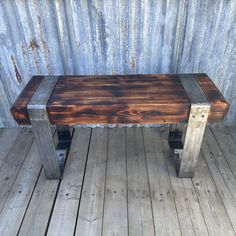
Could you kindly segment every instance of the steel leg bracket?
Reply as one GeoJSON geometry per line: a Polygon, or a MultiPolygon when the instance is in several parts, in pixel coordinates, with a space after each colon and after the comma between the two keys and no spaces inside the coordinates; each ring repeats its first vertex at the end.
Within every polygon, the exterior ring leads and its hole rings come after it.
{"type": "Polygon", "coordinates": [[[183,145],[182,144],[182,132],[175,128],[170,131],[169,136],[169,143],[170,147],[174,150],[174,156],[177,173],[178,177],[189,178],[193,177],[195,167],[197,163],[198,158],[200,151],[202,141],[210,110],[210,105],[205,97],[203,92],[194,77],[190,76],[180,76],[180,79],[183,85],[191,103],[191,105],[187,127],[186,131],[185,138],[183,145]]]}
{"type": "Polygon", "coordinates": [[[57,126],[56,129],[57,129],[58,141],[56,148],[57,162],[58,160],[60,170],[61,172],[62,173],[64,169],[64,165],[66,157],[67,154],[70,148],[71,142],[71,137],[70,130],[68,126],[57,126]]]}
{"type": "Polygon", "coordinates": [[[28,112],[31,122],[33,131],[41,160],[43,165],[46,178],[51,179],[61,179],[64,167],[65,157],[70,145],[70,138],[69,129],[67,129],[58,127],[58,144],[56,148],[51,130],[51,125],[48,117],[47,110],[46,106],[49,99],[57,81],[59,77],[48,77],[43,79],[41,83],[31,99],[27,107],[28,112]]]}

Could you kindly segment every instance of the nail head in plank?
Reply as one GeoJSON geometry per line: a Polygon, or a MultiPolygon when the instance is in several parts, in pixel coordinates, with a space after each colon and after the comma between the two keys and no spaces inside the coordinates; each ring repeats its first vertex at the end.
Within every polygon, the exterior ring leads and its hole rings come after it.
{"type": "Polygon", "coordinates": [[[53,211],[47,233],[47,235],[73,235],[76,222],[77,214],[78,209],[81,196],[82,189],[83,183],[83,178],[85,173],[86,167],[87,154],[88,150],[90,137],[91,133],[91,129],[87,128],[85,129],[79,128],[74,131],[71,147],[67,159],[66,166],[64,171],[63,178],[61,181],[53,211]]]}
{"type": "Polygon", "coordinates": [[[126,166],[125,143],[125,128],[114,128],[109,130],[108,154],[107,163],[107,167],[106,182],[104,210],[103,225],[103,235],[120,235],[124,236],[128,235],[128,227],[127,204],[127,185],[126,166]]]}
{"type": "Polygon", "coordinates": [[[193,184],[191,179],[177,178],[175,169],[173,163],[172,152],[168,146],[167,137],[167,130],[164,132],[159,132],[160,139],[162,143],[163,150],[167,166],[168,173],[170,178],[172,189],[174,193],[174,198],[178,215],[179,220],[182,234],[185,235],[208,235],[207,227],[206,226],[199,202],[195,193],[193,184]]]}
{"type": "Polygon", "coordinates": [[[174,194],[172,190],[165,161],[165,159],[162,148],[162,143],[161,139],[159,135],[159,128],[143,128],[144,141],[145,149],[145,156],[146,160],[149,179],[150,189],[150,193],[152,204],[153,213],[155,230],[156,235],[174,235],[176,236],[181,235],[180,225],[179,224],[178,217],[174,200],[174,194]]]}
{"type": "Polygon", "coordinates": [[[84,235],[101,235],[102,231],[103,213],[104,196],[106,171],[107,150],[108,134],[108,129],[101,129],[97,128],[93,129],[90,143],[90,147],[88,157],[81,198],[75,235],[77,236],[84,235]]]}

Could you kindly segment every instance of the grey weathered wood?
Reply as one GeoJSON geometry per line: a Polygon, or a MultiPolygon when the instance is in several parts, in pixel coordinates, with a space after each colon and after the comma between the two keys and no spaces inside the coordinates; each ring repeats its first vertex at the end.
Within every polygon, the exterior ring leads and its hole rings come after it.
{"type": "Polygon", "coordinates": [[[144,138],[145,152],[149,179],[150,189],[150,193],[152,204],[153,213],[154,219],[154,223],[156,235],[181,235],[181,232],[178,219],[172,190],[166,166],[165,159],[162,148],[162,142],[158,133],[158,128],[144,128],[143,131],[144,138]]]}
{"type": "Polygon", "coordinates": [[[196,173],[193,179],[192,179],[196,194],[199,201],[209,234],[210,235],[235,235],[235,232],[233,228],[227,213],[224,206],[221,201],[223,201],[211,175],[206,162],[202,153],[202,151],[199,156],[199,160],[198,164],[196,168],[196,173]]]}
{"type": "Polygon", "coordinates": [[[226,160],[235,178],[236,178],[236,160],[235,162],[236,156],[236,143],[232,137],[230,132],[226,129],[221,126],[218,125],[211,129],[212,132],[218,144],[218,145],[223,153],[226,160]]]}
{"type": "Polygon", "coordinates": [[[74,232],[79,204],[85,171],[89,142],[91,130],[90,128],[80,128],[75,130],[72,143],[69,154],[68,154],[66,166],[64,172],[64,176],[61,182],[58,192],[57,197],[51,218],[50,223],[48,230],[47,235],[73,235],[74,232]]]}
{"type": "Polygon", "coordinates": [[[232,194],[236,201],[236,178],[233,173],[234,169],[231,169],[224,154],[220,148],[217,141],[216,140],[211,131],[210,128],[207,128],[205,136],[205,141],[209,148],[212,153],[209,154],[212,154],[207,156],[208,160],[211,157],[216,165],[220,174],[221,174],[224,179],[224,180],[226,183],[226,185],[230,190],[232,194]]]}
{"type": "Polygon", "coordinates": [[[39,174],[40,173],[41,165],[35,141],[31,147],[29,152],[15,181],[12,187],[6,202],[1,212],[0,217],[0,235],[16,235],[20,226],[29,202],[32,193],[39,174]]]}
{"type": "MultiPolygon", "coordinates": [[[[49,222],[51,211],[53,207],[55,197],[57,193],[57,189],[59,181],[55,180],[47,181],[45,178],[44,172],[42,170],[42,165],[39,156],[38,149],[34,143],[35,149],[35,155],[38,160],[36,161],[38,170],[38,174],[39,176],[35,186],[33,190],[34,190],[31,196],[30,202],[26,204],[28,204],[27,209],[21,223],[21,226],[18,231],[18,235],[33,235],[37,236],[42,235],[46,232],[48,222],[49,222]]],[[[58,136],[54,135],[54,142],[57,141],[57,137],[58,136]]],[[[52,133],[54,133],[54,129],[52,129],[52,133]]],[[[25,185],[29,185],[27,182],[25,185]]],[[[27,189],[27,186],[24,187],[27,189]]],[[[31,183],[32,184],[33,180],[31,183]]]]}
{"type": "Polygon", "coordinates": [[[159,132],[160,138],[162,141],[163,146],[163,150],[166,162],[173,193],[174,193],[174,200],[175,202],[181,229],[182,235],[200,235],[198,236],[204,235],[208,235],[206,224],[203,217],[201,207],[197,198],[191,179],[179,178],[175,178],[177,177],[173,162],[172,161],[172,154],[168,146],[167,141],[167,134],[165,131],[162,136],[160,130],[159,132]]]}
{"type": "MultiPolygon", "coordinates": [[[[22,224],[19,230],[18,235],[33,235],[37,236],[44,235],[47,229],[48,222],[49,222],[54,203],[55,197],[57,193],[57,188],[60,182],[56,180],[47,181],[45,178],[45,174],[42,170],[42,166],[40,161],[39,175],[34,191],[32,195],[23,219],[22,224]]],[[[58,141],[57,139],[57,135],[54,135],[54,143],[58,141]]],[[[55,129],[52,129],[52,133],[54,133],[55,129]]],[[[36,152],[39,153],[37,148],[36,152]]],[[[40,160],[38,155],[38,161],[40,160]]]]}
{"type": "Polygon", "coordinates": [[[61,178],[62,176],[62,167],[60,167],[55,146],[53,141],[53,137],[51,131],[49,118],[48,118],[46,106],[52,92],[59,77],[47,77],[47,79],[43,79],[27,106],[27,108],[32,126],[32,127],[36,141],[41,159],[44,167],[45,174],[48,179],[61,178]]]}
{"type": "Polygon", "coordinates": [[[145,161],[145,156],[143,140],[142,135],[142,130],[137,128],[127,128],[126,131],[126,138],[127,160],[127,172],[128,194],[128,210],[129,232],[130,235],[149,235],[147,236],[155,235],[154,229],[152,208],[151,203],[149,188],[149,184],[147,171],[147,167],[145,161]]]}
{"type": "Polygon", "coordinates": [[[194,173],[194,169],[196,165],[201,146],[202,141],[210,109],[210,105],[206,98],[204,93],[198,83],[195,79],[193,75],[180,75],[179,78],[189,98],[191,105],[190,111],[187,128],[185,136],[185,142],[184,140],[183,150],[175,150],[175,153],[179,159],[176,163],[177,165],[178,177],[193,177],[194,173]]]}
{"type": "Polygon", "coordinates": [[[9,152],[5,160],[0,169],[0,213],[9,195],[9,192],[11,189],[19,172],[28,152],[32,144],[33,140],[33,135],[30,129],[22,129],[15,142],[14,141],[14,145],[9,152]]]}
{"type": "Polygon", "coordinates": [[[103,235],[120,235],[124,236],[128,235],[128,227],[127,204],[127,200],[126,163],[125,140],[125,128],[115,128],[109,130],[108,156],[107,163],[106,186],[105,192],[103,222],[103,235]]]}
{"type": "MultiPolygon", "coordinates": [[[[145,154],[139,156],[145,161],[146,156],[148,181],[150,188],[150,196],[156,235],[172,235],[172,230],[176,229],[175,235],[180,234],[176,220],[175,206],[182,236],[183,235],[236,235],[236,182],[233,174],[234,159],[232,153],[231,166],[226,158],[233,149],[234,140],[231,144],[229,133],[225,132],[224,128],[211,128],[207,128],[205,134],[199,160],[194,178],[190,179],[178,179],[173,165],[170,149],[167,144],[167,129],[147,128],[143,129],[145,154]],[[220,146],[218,142],[224,142],[224,146],[220,146]],[[169,190],[174,194],[168,194],[169,190]],[[219,132],[223,132],[219,137],[219,132]]],[[[77,165],[83,156],[75,154],[87,148],[82,145],[87,139],[87,132],[78,130],[74,133],[75,137],[65,170],[64,178],[66,183],[60,183],[64,187],[57,190],[59,184],[58,180],[47,181],[42,170],[37,181],[36,177],[41,165],[37,155],[35,144],[30,148],[33,138],[32,132],[23,129],[15,141],[3,163],[6,169],[0,169],[0,188],[5,194],[0,193],[0,201],[4,200],[2,213],[0,213],[0,229],[6,228],[7,235],[16,235],[17,229],[20,235],[44,235],[53,229],[57,232],[61,224],[61,232],[67,229],[69,235],[74,229],[74,221],[68,221],[79,209],[75,206],[79,200],[68,196],[77,196],[77,191],[80,187],[76,180],[75,175],[80,175],[77,165]],[[10,179],[4,182],[7,173],[9,173],[10,179]],[[80,158],[73,162],[71,156],[80,158]],[[73,190],[66,196],[68,188],[73,190]],[[57,227],[55,227],[57,216],[59,221],[57,227]],[[67,207],[64,207],[63,199],[65,200],[67,207]],[[59,211],[57,207],[65,209],[59,211]],[[11,180],[12,176],[16,179],[11,180]],[[22,225],[19,224],[23,219],[22,225]]],[[[105,189],[119,189],[115,187],[123,186],[125,177],[124,170],[125,166],[116,163],[125,163],[123,155],[117,155],[122,153],[124,142],[122,129],[109,130],[109,134],[102,142],[97,140],[103,136],[102,131],[94,137],[90,156],[95,164],[89,166],[89,174],[97,168],[100,174],[94,174],[91,181],[87,180],[86,187],[95,180],[96,176],[103,175],[103,181],[96,182],[96,186],[102,190],[97,192],[97,202],[93,205],[83,199],[83,211],[90,215],[103,215],[103,223],[99,219],[99,230],[95,231],[96,221],[85,222],[87,230],[84,235],[95,234],[110,232],[112,227],[108,225],[109,219],[114,219],[112,213],[123,212],[127,211],[127,206],[119,204],[122,209],[112,208],[118,201],[113,192],[112,198],[108,198],[105,189]],[[107,173],[106,180],[104,176],[106,171],[105,160],[100,158],[96,159],[102,153],[106,153],[106,145],[108,145],[107,173]],[[120,176],[113,181],[113,175],[120,176]],[[118,156],[123,158],[118,160],[118,156]],[[104,213],[102,209],[104,203],[104,213]],[[100,168],[102,164],[104,168],[100,168]]],[[[133,157],[138,153],[143,153],[136,147],[143,142],[138,141],[136,145],[133,144],[140,139],[141,132],[135,135],[130,135],[127,144],[137,151],[130,151],[133,157]]],[[[146,189],[146,175],[135,175],[140,177],[138,182],[137,189],[146,189]]],[[[82,193],[92,200],[92,194],[82,193]]],[[[128,172],[133,171],[137,167],[132,167],[128,172]]],[[[85,231],[77,231],[78,236],[85,231]]],[[[0,135],[0,142],[4,137],[0,135]]],[[[121,218],[119,222],[126,221],[121,218]]],[[[121,227],[121,223],[115,227],[121,227]]],[[[133,130],[128,132],[133,134],[133,130]]],[[[143,200],[141,197],[141,206],[143,200]]]]}
{"type": "Polygon", "coordinates": [[[1,129],[0,138],[0,168],[2,164],[3,164],[6,157],[8,153],[14,144],[15,141],[21,130],[20,128],[15,128],[9,129],[3,128],[5,129],[1,129]]]}
{"type": "Polygon", "coordinates": [[[226,131],[228,131],[231,135],[231,136],[235,143],[236,143],[236,126],[225,126],[226,131]]]}
{"type": "Polygon", "coordinates": [[[208,128],[206,131],[204,142],[203,140],[202,150],[207,163],[218,190],[222,199],[228,215],[236,233],[236,213],[235,215],[236,209],[236,181],[233,174],[226,161],[224,156],[219,147],[214,137],[208,128]]]}
{"type": "Polygon", "coordinates": [[[75,235],[79,236],[80,235],[101,235],[102,231],[103,209],[104,199],[105,181],[106,169],[107,151],[108,133],[108,129],[97,129],[97,128],[93,130],[91,140],[89,153],[88,157],[86,170],[83,187],[78,216],[78,219],[76,227],[76,231],[75,235]]]}
{"type": "Polygon", "coordinates": [[[57,189],[59,184],[59,180],[47,180],[43,171],[41,170],[40,175],[35,188],[25,215],[20,229],[19,230],[19,235],[24,236],[28,235],[28,236],[32,235],[37,236],[45,235],[48,223],[50,220],[50,215],[53,209],[53,205],[57,194],[57,189]]]}

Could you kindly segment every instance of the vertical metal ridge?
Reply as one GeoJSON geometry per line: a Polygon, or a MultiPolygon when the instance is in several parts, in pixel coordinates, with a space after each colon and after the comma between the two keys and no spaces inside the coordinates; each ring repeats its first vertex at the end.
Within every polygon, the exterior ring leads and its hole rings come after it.
{"type": "MultiPolygon", "coordinates": [[[[236,89],[232,84],[236,75],[235,67],[236,63],[234,58],[236,43],[235,17],[236,13],[236,1],[209,1],[199,2],[186,0],[176,1],[154,1],[142,0],[138,2],[121,0],[117,2],[92,0],[88,1],[79,1],[73,0],[67,1],[57,0],[53,1],[43,0],[39,1],[33,0],[0,1],[0,74],[4,88],[5,97],[12,103],[32,75],[85,74],[121,74],[144,73],[168,73],[207,72],[224,94],[229,102],[235,104],[234,94],[236,89]]],[[[8,126],[16,126],[12,118],[7,105],[0,108],[0,121],[8,126]]],[[[226,121],[234,123],[236,111],[235,106],[231,106],[226,121]]]]}

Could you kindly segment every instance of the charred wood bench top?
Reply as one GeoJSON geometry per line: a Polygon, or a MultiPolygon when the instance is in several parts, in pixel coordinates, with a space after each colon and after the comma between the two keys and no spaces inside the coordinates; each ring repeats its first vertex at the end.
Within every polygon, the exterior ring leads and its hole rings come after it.
{"type": "Polygon", "coordinates": [[[134,124],[162,124],[167,123],[171,124],[169,135],[169,145],[174,151],[174,158],[178,175],[180,177],[193,177],[194,171],[200,150],[204,132],[207,122],[216,122],[222,120],[228,109],[228,104],[215,85],[206,74],[167,74],[163,75],[140,75],[106,76],[62,76],[44,77],[36,76],[31,79],[12,106],[11,111],[19,125],[28,125],[32,124],[32,127],[39,152],[39,155],[43,163],[45,173],[47,178],[61,178],[63,173],[65,158],[71,143],[70,125],[91,124],[127,125],[134,124]],[[51,129],[51,124],[55,124],[58,136],[58,145],[55,146],[51,129]],[[182,127],[177,123],[188,123],[185,134],[184,144],[182,137],[182,127]]]}
{"type": "MultiPolygon", "coordinates": [[[[163,74],[161,75],[155,74],[153,75],[122,75],[100,76],[59,76],[56,82],[46,106],[50,123],[57,125],[94,124],[147,124],[180,123],[187,122],[189,116],[191,104],[188,96],[178,75],[174,74],[163,74]]],[[[228,104],[215,85],[206,74],[190,74],[189,78],[197,81],[210,105],[210,112],[208,118],[208,122],[218,122],[223,118],[228,109],[228,104]]],[[[55,77],[34,76],[25,87],[11,108],[13,116],[19,125],[30,125],[30,120],[27,110],[27,106],[35,92],[43,80],[50,79],[55,77]]]]}

